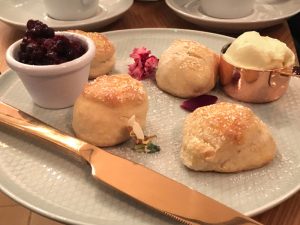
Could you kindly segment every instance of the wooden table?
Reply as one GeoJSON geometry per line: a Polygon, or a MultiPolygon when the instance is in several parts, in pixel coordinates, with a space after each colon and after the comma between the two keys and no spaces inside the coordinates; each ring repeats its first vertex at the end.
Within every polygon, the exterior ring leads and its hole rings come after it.
{"type": "MultiPolygon", "coordinates": [[[[122,18],[110,25],[96,31],[108,31],[121,29],[154,27],[169,28],[180,28],[206,31],[201,27],[197,26],[187,22],[175,15],[172,10],[170,10],[162,0],[157,2],[134,2],[134,4],[131,8],[122,18]]],[[[264,224],[273,225],[300,225],[300,192],[298,192],[290,198],[279,205],[256,216],[254,218],[264,224]]],[[[1,22],[0,23],[0,30],[1,34],[0,39],[0,70],[2,73],[9,67],[5,64],[4,55],[7,48],[10,44],[21,37],[23,33],[1,22]]],[[[260,30],[261,34],[270,36],[278,39],[284,42],[296,53],[292,37],[287,22],[266,29],[260,30]]],[[[234,37],[238,34],[226,34],[234,37]]]]}

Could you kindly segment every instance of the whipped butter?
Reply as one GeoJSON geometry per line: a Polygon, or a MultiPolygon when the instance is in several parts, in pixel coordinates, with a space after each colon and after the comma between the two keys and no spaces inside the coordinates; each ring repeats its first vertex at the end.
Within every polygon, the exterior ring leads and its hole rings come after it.
{"type": "Polygon", "coordinates": [[[293,66],[295,61],[295,56],[293,52],[288,48],[286,44],[276,39],[265,36],[260,36],[259,32],[252,31],[244,33],[234,40],[224,55],[225,60],[235,66],[249,69],[260,70],[265,70],[276,69],[286,67],[293,66]]]}

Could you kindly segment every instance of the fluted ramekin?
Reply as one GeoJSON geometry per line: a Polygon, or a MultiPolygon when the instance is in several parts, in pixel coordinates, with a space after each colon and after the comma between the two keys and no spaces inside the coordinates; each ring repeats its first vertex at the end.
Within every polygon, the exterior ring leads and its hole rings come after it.
{"type": "Polygon", "coordinates": [[[22,40],[18,40],[9,47],[6,52],[6,60],[9,67],[17,73],[23,84],[30,95],[34,103],[42,107],[53,109],[71,107],[83,89],[84,85],[88,82],[90,67],[91,62],[95,55],[95,46],[93,41],[89,38],[79,34],[64,32],[56,32],[54,34],[63,35],[70,39],[76,39],[80,41],[82,45],[86,48],[86,52],[81,56],[65,63],[54,65],[30,65],[19,62],[17,59],[20,48],[20,44],[22,40]]]}

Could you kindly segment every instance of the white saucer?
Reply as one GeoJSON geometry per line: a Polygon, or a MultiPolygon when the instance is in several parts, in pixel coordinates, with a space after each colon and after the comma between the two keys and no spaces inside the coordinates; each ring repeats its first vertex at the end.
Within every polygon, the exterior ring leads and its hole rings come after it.
{"type": "Polygon", "coordinates": [[[254,30],[264,28],[278,24],[282,22],[286,19],[300,12],[300,0],[278,0],[273,3],[263,3],[268,1],[256,0],[253,13],[246,17],[235,19],[220,19],[211,17],[206,15],[202,12],[201,5],[201,1],[197,0],[166,0],[166,4],[179,16],[188,21],[201,26],[205,28],[210,30],[231,32],[235,32],[249,30],[254,30]]]}
{"type": "Polygon", "coordinates": [[[101,0],[99,3],[99,7],[96,15],[90,18],[84,20],[72,21],[62,21],[53,19],[46,14],[43,2],[42,0],[16,0],[12,1],[0,0],[0,20],[6,23],[14,26],[20,29],[26,29],[26,22],[30,19],[40,20],[45,23],[49,26],[57,30],[77,29],[90,30],[103,27],[113,22],[123,15],[133,4],[133,0],[101,0]]]}

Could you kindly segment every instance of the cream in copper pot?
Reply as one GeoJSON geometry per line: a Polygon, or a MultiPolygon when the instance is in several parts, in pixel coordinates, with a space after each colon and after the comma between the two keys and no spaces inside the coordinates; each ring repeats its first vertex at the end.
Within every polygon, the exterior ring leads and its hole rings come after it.
{"type": "Polygon", "coordinates": [[[231,97],[240,101],[255,103],[263,103],[273,101],[279,99],[287,90],[291,76],[282,75],[282,71],[292,71],[295,60],[295,55],[285,44],[278,40],[273,38],[260,36],[258,32],[251,31],[243,34],[230,44],[231,45],[224,46],[221,53],[219,71],[221,84],[224,92],[231,97]]]}
{"type": "Polygon", "coordinates": [[[293,66],[295,61],[295,56],[293,52],[288,48],[286,44],[276,39],[266,36],[262,36],[257,32],[253,31],[249,31],[242,34],[234,41],[232,43],[223,56],[226,61],[237,67],[256,70],[269,70],[283,68],[293,66]]]}

